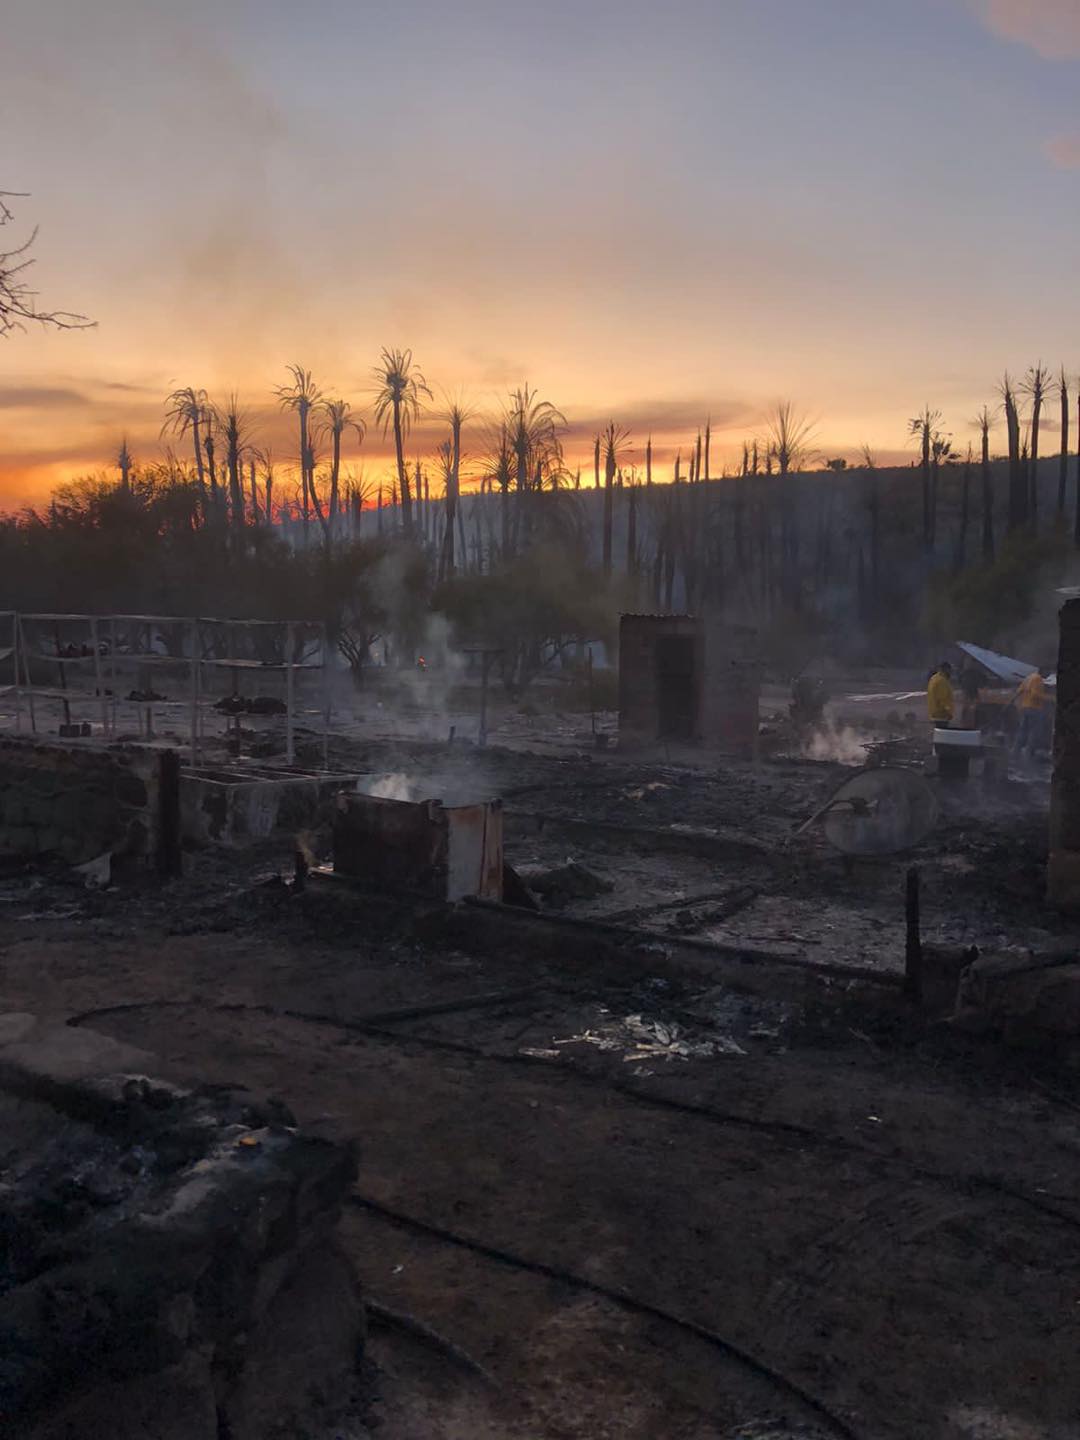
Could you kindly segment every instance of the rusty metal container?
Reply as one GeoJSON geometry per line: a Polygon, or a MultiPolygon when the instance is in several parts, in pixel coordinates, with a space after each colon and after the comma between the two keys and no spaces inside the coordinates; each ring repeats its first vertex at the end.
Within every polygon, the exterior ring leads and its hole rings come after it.
{"type": "Polygon", "coordinates": [[[417,802],[344,792],[338,798],[333,827],[333,870],[376,888],[417,892],[451,903],[470,896],[488,900],[503,899],[503,820],[501,800],[447,806],[435,798],[417,802]]]}

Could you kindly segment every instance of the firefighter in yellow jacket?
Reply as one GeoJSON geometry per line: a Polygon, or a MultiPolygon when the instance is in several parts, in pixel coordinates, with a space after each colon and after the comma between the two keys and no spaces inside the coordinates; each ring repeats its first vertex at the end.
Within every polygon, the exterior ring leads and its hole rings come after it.
{"type": "Polygon", "coordinates": [[[1034,755],[1037,751],[1049,748],[1049,709],[1050,699],[1045,681],[1049,667],[1042,667],[1031,672],[1019,685],[1016,697],[1019,713],[1019,726],[1016,738],[1015,749],[1022,754],[1026,752],[1034,755]]]}
{"type": "Polygon", "coordinates": [[[954,718],[954,696],[951,682],[952,668],[948,661],[942,661],[929,680],[927,690],[927,699],[929,719],[936,728],[948,728],[954,718]]]}

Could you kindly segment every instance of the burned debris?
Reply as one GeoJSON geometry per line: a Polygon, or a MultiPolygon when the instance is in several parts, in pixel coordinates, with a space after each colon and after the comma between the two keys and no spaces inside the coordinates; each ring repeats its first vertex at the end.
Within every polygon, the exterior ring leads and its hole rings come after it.
{"type": "MultiPolygon", "coordinates": [[[[31,1440],[88,1433],[119,1405],[134,1438],[161,1396],[179,1438],[405,1435],[430,1384],[463,1434],[591,1434],[564,1347],[590,1355],[590,1383],[648,1409],[660,1394],[683,1425],[704,1405],[721,1435],[942,1434],[1037,1296],[1053,1285],[1073,1174],[1071,1069],[1080,1045],[1079,969],[1069,937],[1069,649],[1075,616],[1065,607],[1049,868],[1044,838],[1048,772],[997,723],[1014,708],[981,694],[961,727],[897,721],[926,695],[908,677],[780,676],[761,659],[755,634],[688,616],[624,616],[616,703],[589,726],[523,707],[467,659],[451,692],[433,664],[349,695],[309,656],[289,679],[278,636],[232,629],[219,666],[162,655],[159,701],[20,683],[0,752],[0,930],[12,959],[0,1040],[0,1107],[10,1120],[0,1212],[6,1248],[0,1317],[9,1355],[0,1405],[31,1440]],[[883,1283],[916,1318],[902,1361],[853,1338],[879,1322],[883,1283]],[[1008,1323],[958,1370],[936,1353],[943,1331],[972,1333],[988,1297],[1008,1323]],[[1020,1290],[1007,1245],[958,1242],[973,1228],[1006,1233],[1033,1258],[1020,1290]],[[979,755],[961,777],[948,747],[974,732],[979,755]],[[1067,1149],[1032,1160],[1044,1115],[1067,1149]],[[931,1383],[908,1395],[912,1362],[931,1383]],[[124,725],[125,702],[144,712],[140,727],[124,725]],[[569,1398],[544,1398],[555,1374],[569,1398]]],[[[1026,1373],[1007,1372],[1000,1413],[1056,1415],[1073,1402],[1068,1379],[1046,1401],[1026,1373]]],[[[1067,1376],[1068,1327],[1046,1344],[1067,1376]]],[[[616,687],[592,675],[590,704],[616,687]]]]}

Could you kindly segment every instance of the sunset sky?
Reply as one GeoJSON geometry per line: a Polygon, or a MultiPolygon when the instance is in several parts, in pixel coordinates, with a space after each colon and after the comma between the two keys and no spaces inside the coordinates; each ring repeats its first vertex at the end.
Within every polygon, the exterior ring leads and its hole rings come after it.
{"type": "MultiPolygon", "coordinates": [[[[411,347],[432,388],[493,410],[510,387],[527,380],[568,414],[572,457],[610,416],[628,425],[641,453],[650,428],[664,459],[711,413],[721,460],[758,429],[769,402],[786,395],[816,419],[819,448],[836,455],[870,442],[884,458],[904,452],[906,420],[929,400],[961,441],[1005,366],[1019,373],[1038,359],[1080,371],[1080,3],[1072,0],[421,0],[402,5],[343,0],[6,0],[0,63],[0,190],[32,192],[1,237],[15,243],[40,224],[34,278],[44,305],[86,311],[99,325],[86,333],[16,335],[0,342],[0,507],[40,497],[54,481],[107,466],[125,431],[138,460],[158,455],[163,396],[177,384],[238,393],[258,419],[289,361],[309,366],[326,389],[362,405],[381,346],[411,347]]],[[[363,448],[367,477],[381,473],[387,449],[375,433],[363,448]]],[[[280,427],[272,438],[286,462],[290,438],[280,427]]]]}

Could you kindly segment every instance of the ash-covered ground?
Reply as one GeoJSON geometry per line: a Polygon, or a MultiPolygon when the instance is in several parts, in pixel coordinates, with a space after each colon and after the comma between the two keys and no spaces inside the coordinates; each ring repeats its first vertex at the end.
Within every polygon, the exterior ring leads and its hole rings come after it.
{"type": "Polygon", "coordinates": [[[743,764],[690,755],[626,756],[592,746],[587,723],[517,715],[502,722],[491,747],[353,736],[331,742],[332,768],[401,778],[434,794],[504,797],[507,857],[575,937],[543,949],[461,927],[432,908],[291,885],[292,845],[239,855],[190,854],[185,878],[163,886],[131,881],[97,892],[63,871],[12,870],[0,888],[4,1006],[88,1025],[159,1054],[165,1075],[257,1087],[285,1096],[302,1124],[360,1145],[360,1182],[344,1231],[369,1299],[420,1324],[373,1323],[366,1408],[355,1419],[356,1436],[678,1437],[682,1440],[801,1440],[832,1435],[891,1440],[1068,1440],[1080,1413],[1080,1087],[1061,1064],[915,1013],[901,997],[904,874],[919,865],[927,942],[1044,947],[1068,943],[1072,931],[1042,905],[1047,790],[1042,775],[941,791],[942,819],[912,854],[845,861],[816,829],[794,833],[851,770],[795,757],[743,764]],[[589,950],[588,918],[610,919],[637,936],[589,950]]]}

